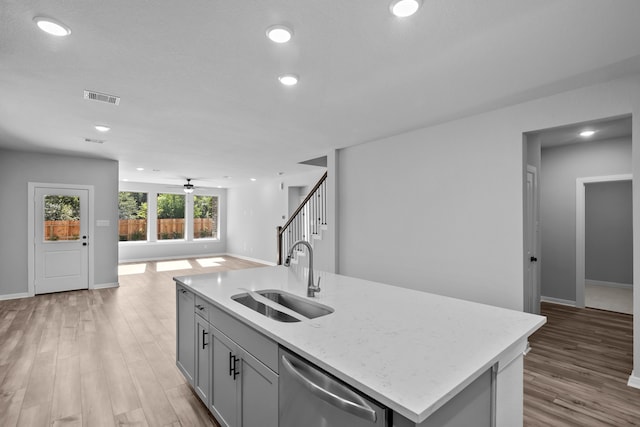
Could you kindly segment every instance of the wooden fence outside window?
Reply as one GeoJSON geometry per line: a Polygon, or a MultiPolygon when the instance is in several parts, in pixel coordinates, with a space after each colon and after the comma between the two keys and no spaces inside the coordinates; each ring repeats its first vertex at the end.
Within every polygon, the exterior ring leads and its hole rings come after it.
{"type": "MultiPolygon", "coordinates": [[[[147,219],[124,219],[119,221],[119,241],[135,241],[146,240],[147,219]]],[[[170,219],[157,219],[157,240],[163,240],[184,239],[184,218],[170,219]]],[[[193,218],[193,236],[195,239],[204,238],[217,238],[217,225],[212,218],[193,218]]]]}

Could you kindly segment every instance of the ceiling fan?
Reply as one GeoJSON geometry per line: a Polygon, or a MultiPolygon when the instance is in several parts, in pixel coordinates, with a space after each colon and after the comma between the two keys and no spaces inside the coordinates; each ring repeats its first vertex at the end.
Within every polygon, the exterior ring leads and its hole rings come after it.
{"type": "Polygon", "coordinates": [[[183,185],[183,191],[187,194],[193,193],[195,187],[192,183],[191,185],[191,179],[186,177],[187,183],[183,185]]]}
{"type": "Polygon", "coordinates": [[[184,178],[186,179],[186,183],[181,186],[177,185],[172,185],[168,187],[175,188],[182,188],[184,192],[184,193],[189,194],[193,193],[196,189],[200,188],[191,183],[192,179],[193,178],[184,178]]]}

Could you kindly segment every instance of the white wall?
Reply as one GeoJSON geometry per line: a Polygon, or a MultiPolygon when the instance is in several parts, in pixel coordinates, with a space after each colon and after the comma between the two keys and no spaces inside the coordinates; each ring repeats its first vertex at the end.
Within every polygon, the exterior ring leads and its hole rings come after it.
{"type": "Polygon", "coordinates": [[[288,218],[289,187],[313,186],[325,171],[323,168],[309,167],[313,170],[308,173],[291,176],[284,176],[268,180],[261,180],[240,187],[228,189],[228,224],[227,228],[228,238],[227,250],[230,254],[269,263],[276,263],[277,259],[276,232],[277,226],[282,226],[288,218]],[[283,189],[279,186],[283,182],[283,189]]]}
{"type": "Polygon", "coordinates": [[[24,295],[28,292],[28,267],[27,263],[28,237],[27,212],[28,208],[28,182],[86,185],[94,185],[95,197],[94,206],[95,220],[109,220],[110,227],[95,227],[91,241],[94,251],[94,272],[93,283],[97,286],[117,284],[117,240],[118,162],[111,160],[94,159],[5,150],[0,150],[0,237],[0,254],[0,299],[24,295]]]}
{"type": "Polygon", "coordinates": [[[148,224],[150,240],[145,242],[140,241],[128,242],[119,242],[119,263],[147,260],[168,259],[183,257],[193,257],[223,254],[227,252],[227,189],[199,188],[196,193],[187,195],[185,211],[185,215],[191,216],[193,207],[193,195],[210,195],[218,197],[218,239],[192,239],[191,234],[187,231],[187,240],[175,240],[158,241],[155,235],[156,225],[156,205],[157,193],[165,193],[186,194],[179,188],[174,188],[164,185],[129,182],[121,182],[119,191],[148,192],[149,220],[148,224]]]}
{"type": "Polygon", "coordinates": [[[523,133],[566,124],[632,113],[638,107],[635,103],[640,94],[638,75],[557,95],[407,133],[362,145],[341,150],[339,154],[339,273],[521,310],[523,302],[523,133]]]}
{"type": "Polygon", "coordinates": [[[542,158],[540,178],[540,218],[542,250],[541,254],[542,286],[542,296],[568,301],[576,301],[576,179],[580,178],[631,173],[631,138],[613,140],[590,142],[542,149],[542,158]]]}

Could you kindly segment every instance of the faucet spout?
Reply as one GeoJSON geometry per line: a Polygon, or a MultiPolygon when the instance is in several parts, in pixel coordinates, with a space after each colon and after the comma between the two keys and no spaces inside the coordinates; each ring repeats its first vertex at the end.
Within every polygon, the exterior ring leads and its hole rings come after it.
{"type": "Polygon", "coordinates": [[[299,245],[303,245],[307,247],[309,255],[309,259],[308,268],[309,272],[308,274],[307,297],[314,297],[316,292],[320,292],[319,282],[318,285],[314,285],[313,268],[313,250],[311,244],[307,241],[303,240],[299,240],[294,242],[289,249],[286,259],[283,265],[286,267],[289,267],[291,262],[291,257],[295,248],[299,245]]]}

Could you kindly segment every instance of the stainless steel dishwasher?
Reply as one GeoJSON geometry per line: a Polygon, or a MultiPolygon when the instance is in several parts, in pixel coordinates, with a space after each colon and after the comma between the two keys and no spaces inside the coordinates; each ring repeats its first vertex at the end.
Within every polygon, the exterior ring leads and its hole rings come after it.
{"type": "Polygon", "coordinates": [[[281,348],[279,358],[279,427],[388,427],[388,409],[383,407],[358,393],[344,383],[336,379],[305,360],[281,348]]]}

